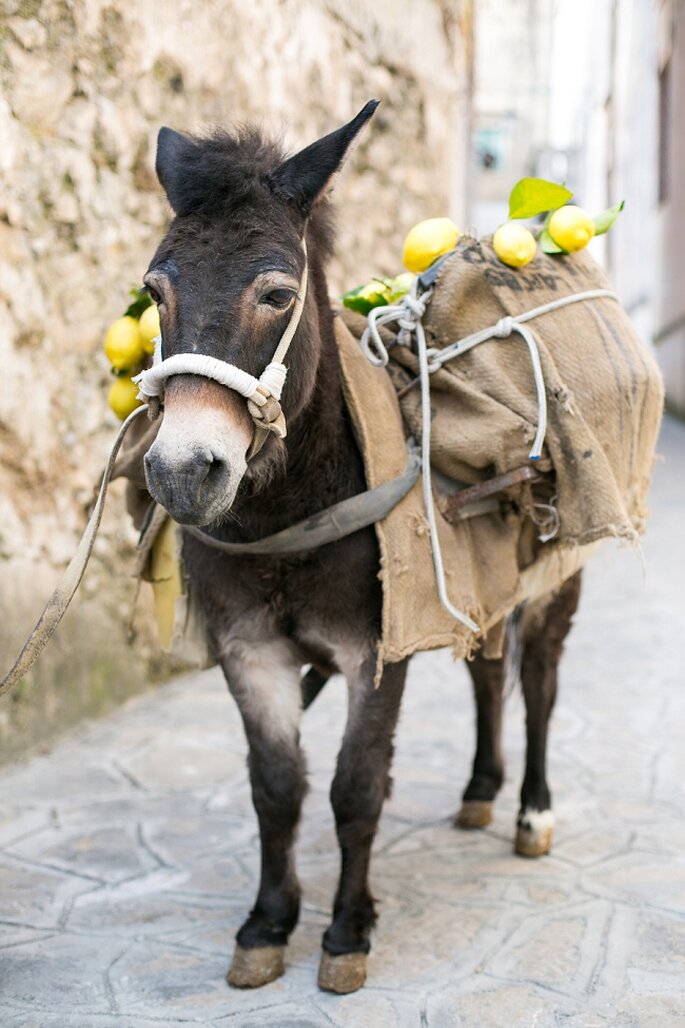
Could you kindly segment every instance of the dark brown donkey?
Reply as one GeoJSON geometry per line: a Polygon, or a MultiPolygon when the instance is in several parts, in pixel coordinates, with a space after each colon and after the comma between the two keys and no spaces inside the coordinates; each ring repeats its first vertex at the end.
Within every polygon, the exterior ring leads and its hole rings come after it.
{"type": "MultiPolygon", "coordinates": [[[[156,170],[176,216],[144,279],[160,310],[165,356],[194,353],[208,354],[258,376],[270,361],[290,319],[305,264],[302,240],[306,236],[309,283],[303,315],[287,357],[288,375],[281,400],[289,432],[284,440],[271,433],[261,452],[247,461],[255,429],[243,395],[197,374],[178,374],[167,380],[161,429],[145,460],[149,492],[180,524],[205,526],[218,540],[243,542],[265,537],[366,488],[363,465],[345,405],[324,268],[333,240],[327,191],[349,147],[375,110],[372,101],[351,122],[288,159],[253,129],[199,139],[160,130],[156,170]]],[[[368,881],[371,848],[383,802],[389,791],[393,739],[406,673],[406,662],[385,666],[379,688],[374,688],[375,653],[381,625],[380,553],[372,527],[310,552],[288,557],[225,556],[186,533],[183,552],[189,579],[206,617],[209,638],[242,716],[249,745],[249,770],[262,847],[261,881],[253,910],[239,931],[228,982],[243,987],[259,986],[282,974],[285,947],[298,919],[300,896],[292,849],[305,790],[305,761],[299,745],[302,667],[312,665],[303,690],[313,692],[332,672],[343,672],[349,686],[349,710],[331,793],[342,860],[331,925],[324,932],[319,979],[320,987],[342,993],[362,986],[375,912],[368,881]]],[[[578,578],[532,613],[530,632],[524,618],[522,679],[528,714],[528,754],[517,840],[518,850],[533,855],[547,850],[551,836],[550,797],[545,778],[546,727],[555,696],[557,663],[578,597],[578,578]]],[[[474,827],[486,823],[503,773],[499,741],[504,663],[476,658],[470,664],[478,712],[478,746],[458,823],[474,827]]]]}

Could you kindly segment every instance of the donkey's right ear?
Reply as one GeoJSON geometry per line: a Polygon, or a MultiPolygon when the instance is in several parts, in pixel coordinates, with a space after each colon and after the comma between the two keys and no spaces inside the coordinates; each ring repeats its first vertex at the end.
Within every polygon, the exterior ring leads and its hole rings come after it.
{"type": "Polygon", "coordinates": [[[184,200],[187,193],[186,186],[193,171],[200,158],[199,149],[194,140],[167,127],[162,127],[158,135],[156,161],[156,172],[159,180],[175,213],[182,214],[185,205],[184,200]]]}

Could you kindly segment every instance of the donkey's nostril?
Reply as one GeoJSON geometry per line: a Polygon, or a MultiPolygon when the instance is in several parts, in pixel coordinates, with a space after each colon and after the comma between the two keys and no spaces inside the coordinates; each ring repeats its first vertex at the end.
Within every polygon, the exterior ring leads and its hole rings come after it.
{"type": "Polygon", "coordinates": [[[192,457],[192,462],[198,481],[203,481],[210,473],[215,459],[211,450],[203,448],[196,451],[192,457]]]}
{"type": "Polygon", "coordinates": [[[217,484],[220,479],[225,475],[227,468],[227,462],[222,458],[212,455],[209,462],[205,476],[205,481],[211,484],[217,484]]]}

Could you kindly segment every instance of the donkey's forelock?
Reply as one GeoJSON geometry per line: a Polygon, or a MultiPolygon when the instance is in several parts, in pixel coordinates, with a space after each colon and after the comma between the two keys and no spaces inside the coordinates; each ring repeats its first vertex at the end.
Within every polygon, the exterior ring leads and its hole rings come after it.
{"type": "Polygon", "coordinates": [[[267,191],[266,177],[284,162],[285,155],[280,142],[266,139],[256,127],[238,127],[233,133],[217,129],[204,136],[191,136],[178,133],[166,127],[159,131],[156,168],[159,179],[176,214],[182,216],[193,213],[202,214],[209,217],[224,213],[259,198],[259,193],[267,191]]]}

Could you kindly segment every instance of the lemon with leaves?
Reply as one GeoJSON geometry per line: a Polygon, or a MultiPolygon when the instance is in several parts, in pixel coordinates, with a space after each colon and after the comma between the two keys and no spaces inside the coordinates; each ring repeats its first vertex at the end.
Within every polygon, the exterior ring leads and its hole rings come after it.
{"type": "Polygon", "coordinates": [[[105,337],[104,349],[113,369],[118,371],[132,369],[143,359],[145,352],[138,326],[138,321],[132,316],[123,316],[115,321],[110,327],[105,337]]]}
{"type": "Polygon", "coordinates": [[[437,258],[454,249],[461,234],[459,229],[451,219],[442,217],[424,220],[413,227],[406,236],[403,247],[403,264],[409,271],[419,274],[428,268],[437,258]]]}
{"type": "Polygon", "coordinates": [[[527,228],[514,222],[508,222],[498,228],[493,237],[493,247],[498,258],[504,263],[512,267],[522,267],[530,263],[535,256],[537,247],[535,238],[527,228]]]}
{"type": "Polygon", "coordinates": [[[596,230],[593,218],[583,209],[575,205],[568,205],[558,208],[550,217],[547,230],[553,241],[566,252],[573,252],[583,249],[595,235],[596,230]]]}
{"type": "Polygon", "coordinates": [[[138,324],[138,328],[142,344],[144,349],[147,354],[154,354],[154,340],[161,334],[159,313],[156,304],[152,304],[143,311],[140,317],[138,324]]]}

